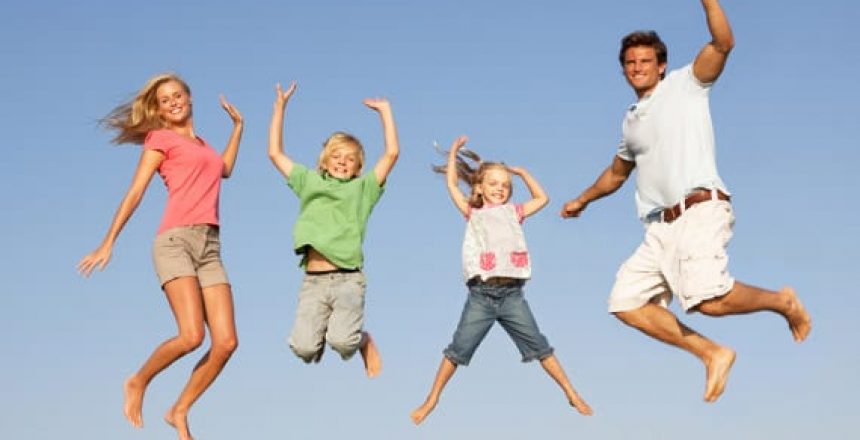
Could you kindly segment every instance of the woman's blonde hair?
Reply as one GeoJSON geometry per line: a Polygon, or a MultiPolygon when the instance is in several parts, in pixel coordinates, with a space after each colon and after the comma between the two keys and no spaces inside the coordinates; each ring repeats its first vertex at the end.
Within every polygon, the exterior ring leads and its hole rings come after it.
{"type": "MultiPolygon", "coordinates": [[[[499,169],[509,173],[507,166],[501,162],[486,162],[482,160],[478,154],[463,147],[458,153],[456,161],[457,177],[469,186],[470,192],[468,202],[471,207],[477,209],[483,207],[484,203],[483,196],[476,189],[483,181],[488,171],[495,169],[499,169]]],[[[447,174],[447,165],[432,165],[433,171],[442,174],[447,174]]],[[[447,157],[449,151],[439,150],[439,152],[447,157]]],[[[509,195],[513,193],[513,189],[511,186],[509,195]]]]}
{"type": "Polygon", "coordinates": [[[173,81],[181,85],[185,91],[190,97],[191,93],[188,84],[177,75],[172,73],[164,73],[150,78],[133,99],[119,105],[100,121],[102,125],[117,132],[116,136],[111,141],[116,144],[129,143],[142,144],[148,132],[165,127],[164,123],[158,114],[157,90],[162,85],[168,82],[173,81]]]}
{"type": "Polygon", "coordinates": [[[347,147],[351,147],[357,152],[358,162],[357,174],[361,173],[364,163],[364,151],[361,142],[354,136],[345,132],[338,131],[332,134],[323,144],[323,148],[320,154],[318,162],[318,170],[325,173],[325,162],[334,151],[340,148],[347,147]]]}

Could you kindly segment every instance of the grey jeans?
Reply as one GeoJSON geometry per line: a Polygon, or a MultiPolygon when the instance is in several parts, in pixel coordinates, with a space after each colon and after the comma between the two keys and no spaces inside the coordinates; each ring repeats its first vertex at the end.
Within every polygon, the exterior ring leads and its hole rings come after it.
{"type": "Polygon", "coordinates": [[[353,356],[360,346],[364,314],[364,304],[366,285],[364,274],[359,271],[305,275],[301,287],[294,325],[288,341],[293,352],[306,362],[318,361],[323,352],[325,341],[346,360],[353,356]]]}

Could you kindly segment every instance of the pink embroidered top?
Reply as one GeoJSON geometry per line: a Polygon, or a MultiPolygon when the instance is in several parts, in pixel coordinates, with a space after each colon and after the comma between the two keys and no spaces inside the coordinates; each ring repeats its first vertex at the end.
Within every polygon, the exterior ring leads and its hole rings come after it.
{"type": "Polygon", "coordinates": [[[483,281],[493,277],[502,277],[528,279],[531,275],[531,268],[522,227],[524,217],[522,205],[505,204],[486,206],[482,208],[470,210],[463,244],[463,270],[466,281],[479,276],[483,281]]]}
{"type": "Polygon", "coordinates": [[[165,155],[165,159],[157,169],[163,180],[168,192],[167,204],[158,230],[159,234],[173,227],[198,224],[218,225],[218,210],[220,185],[224,164],[222,158],[206,141],[199,137],[195,140],[188,138],[168,129],[162,129],[149,132],[143,144],[144,149],[159,151],[165,155]]]}

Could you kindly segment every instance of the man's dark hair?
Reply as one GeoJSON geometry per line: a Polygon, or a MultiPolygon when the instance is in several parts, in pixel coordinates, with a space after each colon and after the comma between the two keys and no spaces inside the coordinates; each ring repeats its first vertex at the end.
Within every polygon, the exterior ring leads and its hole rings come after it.
{"type": "MultiPolygon", "coordinates": [[[[628,48],[640,46],[652,47],[656,53],[658,64],[666,64],[668,58],[667,47],[656,32],[652,31],[636,31],[629,34],[622,39],[621,44],[621,49],[619,55],[619,60],[623,68],[624,65],[626,52],[628,48]]],[[[661,78],[665,77],[665,71],[661,78]]]]}

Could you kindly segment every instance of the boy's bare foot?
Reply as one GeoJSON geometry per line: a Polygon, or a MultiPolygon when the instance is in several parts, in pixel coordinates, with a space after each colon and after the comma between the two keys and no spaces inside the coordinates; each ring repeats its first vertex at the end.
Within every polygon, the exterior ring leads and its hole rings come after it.
{"type": "Polygon", "coordinates": [[[433,399],[429,398],[418,408],[413,411],[410,416],[414,424],[418,425],[432,412],[436,405],[438,400],[437,399],[433,399]]]}
{"type": "Polygon", "coordinates": [[[362,332],[362,343],[360,349],[360,353],[363,359],[368,378],[373,378],[380,374],[382,367],[382,362],[381,357],[372,337],[368,332],[362,332]]]}
{"type": "Polygon", "coordinates": [[[811,318],[802,304],[793,288],[789,287],[785,287],[779,292],[787,296],[789,303],[789,309],[785,316],[787,320],[794,339],[798,343],[803,342],[811,331],[811,318]]]}
{"type": "Polygon", "coordinates": [[[193,440],[187,422],[187,411],[180,411],[174,406],[165,414],[164,418],[165,422],[175,428],[177,432],[179,440],[193,440]]]}
{"type": "Polygon", "coordinates": [[[569,397],[569,401],[570,405],[574,407],[580,414],[587,416],[593,415],[593,411],[591,407],[578,395],[573,396],[569,397]]]}
{"type": "Polygon", "coordinates": [[[711,357],[706,363],[706,389],[704,399],[707,402],[715,402],[724,391],[730,370],[736,358],[736,353],[732,350],[721,346],[711,357]]]}
{"type": "Polygon", "coordinates": [[[145,390],[145,385],[141,384],[134,374],[124,381],[124,405],[123,410],[125,416],[134,427],[138,428],[142,428],[143,424],[142,417],[142,403],[145,390]]]}

